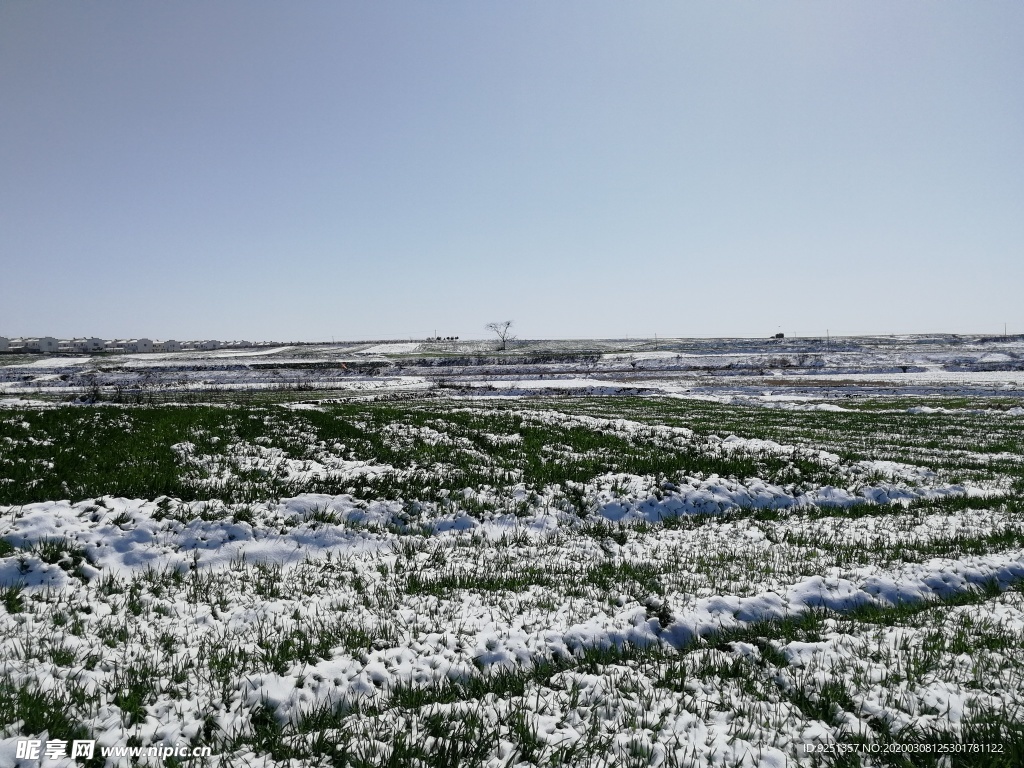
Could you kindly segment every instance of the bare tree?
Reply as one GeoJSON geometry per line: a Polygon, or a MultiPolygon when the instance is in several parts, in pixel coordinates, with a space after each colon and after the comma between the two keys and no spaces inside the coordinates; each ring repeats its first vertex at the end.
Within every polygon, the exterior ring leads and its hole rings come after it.
{"type": "Polygon", "coordinates": [[[492,322],[486,324],[486,328],[496,334],[500,342],[499,350],[505,350],[507,346],[507,342],[516,338],[510,334],[511,328],[513,321],[503,321],[501,322],[492,322]]]}

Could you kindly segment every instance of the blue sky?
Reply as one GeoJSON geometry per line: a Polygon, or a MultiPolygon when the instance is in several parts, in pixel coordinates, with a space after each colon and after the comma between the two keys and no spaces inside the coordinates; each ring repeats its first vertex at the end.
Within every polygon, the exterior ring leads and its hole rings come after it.
{"type": "Polygon", "coordinates": [[[298,340],[422,337],[434,333],[484,338],[487,321],[512,319],[521,338],[734,335],[938,332],[1024,331],[1024,6],[1017,2],[419,2],[60,2],[4,0],[0,10],[0,333],[298,340]]]}

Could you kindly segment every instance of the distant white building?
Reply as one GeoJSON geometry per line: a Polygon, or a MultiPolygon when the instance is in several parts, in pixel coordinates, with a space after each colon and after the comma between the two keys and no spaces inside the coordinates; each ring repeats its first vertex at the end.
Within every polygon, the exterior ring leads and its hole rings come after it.
{"type": "MultiPolygon", "coordinates": [[[[156,341],[148,338],[120,339],[105,340],[97,337],[78,337],[59,340],[53,337],[0,337],[0,352],[27,352],[88,354],[107,351],[111,353],[132,354],[159,352],[176,352],[184,350],[214,350],[223,348],[226,344],[216,340],[199,340],[180,342],[172,339],[156,341]]],[[[237,346],[251,346],[251,341],[228,342],[227,344],[237,346]]]]}
{"type": "Polygon", "coordinates": [[[106,345],[105,340],[95,337],[75,337],[77,338],[61,340],[58,345],[59,352],[79,354],[86,354],[100,352],[105,349],[106,345]]]}
{"type": "Polygon", "coordinates": [[[141,338],[137,339],[116,339],[107,341],[105,349],[109,352],[125,354],[149,353],[154,351],[153,340],[146,338],[141,338]]]}
{"type": "Polygon", "coordinates": [[[24,350],[30,352],[55,353],[59,351],[59,341],[54,337],[32,337],[24,339],[24,350]]]}
{"type": "Polygon", "coordinates": [[[122,345],[125,353],[130,353],[134,354],[141,353],[149,353],[153,352],[153,344],[152,339],[144,338],[133,339],[125,340],[122,345]]]}

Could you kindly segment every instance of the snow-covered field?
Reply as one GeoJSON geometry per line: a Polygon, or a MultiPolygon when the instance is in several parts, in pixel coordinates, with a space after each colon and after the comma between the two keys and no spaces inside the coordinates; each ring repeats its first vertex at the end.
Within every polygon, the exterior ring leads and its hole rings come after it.
{"type": "Polygon", "coordinates": [[[501,353],[488,341],[356,343],[282,346],[246,350],[82,357],[0,356],[0,396],[67,400],[100,392],[109,399],[146,402],[207,397],[209,393],[266,390],[282,394],[315,391],[342,397],[387,391],[395,394],[432,389],[449,396],[639,393],[711,398],[753,404],[872,398],[879,396],[1024,396],[1024,337],[941,336],[705,340],[701,339],[518,341],[501,353]]]}
{"type": "MultiPolygon", "coordinates": [[[[243,362],[204,354],[165,359],[15,360],[0,369],[0,746],[0,765],[130,765],[129,757],[100,756],[100,747],[209,746],[194,765],[395,766],[1019,765],[1024,758],[1024,428],[1017,341],[911,337],[897,340],[846,340],[814,353],[811,342],[665,342],[524,344],[505,358],[473,343],[281,348],[243,362]],[[93,759],[18,760],[18,742],[96,739],[93,759]]],[[[140,764],[187,764],[142,754],[140,764]]]]}

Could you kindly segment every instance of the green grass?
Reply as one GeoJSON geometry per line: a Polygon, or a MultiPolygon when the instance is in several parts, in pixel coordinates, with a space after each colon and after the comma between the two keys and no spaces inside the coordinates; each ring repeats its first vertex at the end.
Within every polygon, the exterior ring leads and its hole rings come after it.
{"type": "MultiPolygon", "coordinates": [[[[1018,607],[1020,584],[990,581],[952,591],[936,601],[863,606],[840,614],[821,610],[708,631],[678,647],[615,640],[591,645],[566,632],[564,645],[495,667],[483,660],[498,644],[478,648],[468,606],[498,625],[537,634],[557,621],[568,627],[631,607],[663,639],[685,607],[707,596],[764,594],[812,576],[982,555],[1024,550],[1024,483],[1024,425],[1016,419],[967,414],[909,415],[900,402],[850,413],[781,411],[666,399],[588,398],[471,404],[436,400],[324,404],[319,411],[284,409],[267,397],[245,404],[4,410],[0,419],[0,501],[15,519],[24,503],[64,498],[87,501],[80,514],[100,524],[135,526],[139,510],[112,513],[104,495],[159,499],[153,518],[171,524],[222,520],[269,530],[338,526],[382,549],[286,565],[239,560],[219,570],[166,568],[88,578],[89,552],[71,539],[0,540],[0,556],[13,572],[35,560],[77,576],[66,590],[37,590],[12,582],[0,591],[6,660],[0,679],[0,723],[56,738],[85,738],[102,699],[131,738],[158,706],[193,704],[202,726],[195,740],[224,755],[252,751],[301,764],[343,766],[480,766],[504,748],[506,764],[581,765],[606,757],[620,741],[620,765],[649,765],[653,756],[646,736],[668,726],[664,702],[703,721],[736,723],[734,736],[757,744],[759,730],[821,720],[851,746],[864,738],[841,727],[853,715],[869,724],[877,741],[902,744],[1001,743],[1004,753],[951,754],[951,766],[1024,764],[1024,712],[980,704],[968,713],[961,733],[898,724],[905,713],[898,693],[954,678],[966,690],[992,694],[1024,688],[1024,635],[999,620],[1001,608],[1018,607]],[[792,488],[851,483],[850,464],[868,457],[928,465],[946,482],[961,478],[1011,491],[997,498],[956,496],[911,503],[833,508],[742,509],[626,524],[583,519],[594,506],[593,479],[608,472],[649,476],[655,502],[683,476],[757,477],[792,488]],[[366,663],[437,636],[451,636],[450,652],[466,663],[446,674],[380,686],[373,696],[317,701],[286,716],[268,702],[242,703],[263,675],[298,675],[298,689],[330,684],[313,676],[337,661],[366,663]],[[541,537],[518,531],[496,541],[469,532],[433,535],[423,512],[522,513],[560,509],[581,518],[541,537]],[[300,519],[271,519],[262,502],[302,492],[348,493],[366,501],[396,499],[401,525],[354,524],[326,506],[300,519]],[[804,667],[791,643],[856,643],[857,654],[829,669],[804,667]],[[370,476],[291,476],[279,471],[286,461],[299,468],[338,460],[393,467],[370,476]],[[708,436],[733,434],[798,445],[799,455],[726,451],[708,436]],[[537,718],[570,716],[580,740],[570,744],[546,743],[537,718]],[[862,694],[871,688],[886,703],[891,719],[864,712],[862,694]],[[220,731],[224,711],[244,713],[242,730],[220,731]],[[588,675],[609,681],[604,698],[580,682],[588,675]],[[693,440],[666,433],[664,424],[695,430],[693,440]],[[838,454],[845,467],[818,459],[817,449],[838,454]],[[259,455],[271,472],[246,466],[247,457],[259,455]],[[650,427],[626,430],[614,423],[621,417],[650,427]],[[51,687],[40,687],[36,671],[53,671],[51,687]],[[935,524],[947,518],[969,524],[954,530],[935,524]],[[190,455],[171,449],[180,442],[196,446],[190,455]],[[215,500],[202,508],[181,502],[215,500]]],[[[937,754],[879,756],[878,764],[939,766],[937,754]]],[[[814,765],[865,765],[850,754],[807,758],[814,765]]],[[[672,753],[662,765],[687,765],[672,753]]]]}
{"type": "Polygon", "coordinates": [[[443,488],[506,487],[521,482],[537,490],[556,484],[566,487],[566,501],[572,505],[571,487],[608,471],[671,478],[679,473],[762,478],[783,484],[798,477],[807,482],[840,483],[829,468],[807,458],[786,458],[767,453],[725,453],[702,442],[671,444],[653,434],[627,435],[605,428],[539,422],[512,412],[450,408],[432,404],[363,403],[326,405],[324,411],[293,412],[275,407],[193,407],[67,408],[9,411],[10,417],[0,420],[0,438],[12,447],[0,460],[0,503],[17,504],[64,498],[77,500],[110,495],[138,498],[219,499],[229,502],[248,502],[305,492],[341,493],[350,488],[360,497],[451,503],[438,493],[443,488]],[[245,467],[229,446],[256,446],[255,450],[278,451],[277,457],[305,463],[328,457],[395,467],[370,478],[309,477],[299,481],[245,467]],[[181,457],[171,446],[191,442],[196,456],[209,457],[204,464],[181,457]],[[221,470],[229,470],[226,483],[211,479],[221,470]]]}
{"type": "MultiPolygon", "coordinates": [[[[906,413],[906,409],[923,403],[909,398],[879,402],[872,399],[864,401],[862,410],[847,412],[821,411],[793,411],[723,404],[696,400],[670,400],[659,398],[592,398],[574,404],[574,412],[613,418],[628,418],[647,423],[685,426],[702,433],[731,434],[777,441],[781,443],[829,450],[850,461],[880,458],[930,466],[935,469],[947,468],[953,471],[1000,469],[1021,477],[1024,472],[1021,463],[1024,452],[1024,419],[994,417],[989,414],[960,413],[923,415],[906,413]],[[1017,458],[999,458],[1005,452],[1015,454],[1017,458]]],[[[945,404],[949,408],[978,408],[977,400],[945,404]]],[[[998,402],[998,408],[1021,404],[1017,401],[998,402]]],[[[990,407],[987,399],[980,407],[990,407]]]]}
{"type": "MultiPolygon", "coordinates": [[[[267,404],[250,407],[111,407],[16,410],[0,422],[0,438],[10,441],[11,449],[0,458],[0,503],[17,504],[56,498],[90,498],[107,494],[147,498],[165,495],[185,500],[219,498],[228,501],[252,501],[301,491],[343,492],[351,483],[321,477],[298,483],[236,468],[224,486],[210,486],[208,468],[183,462],[170,446],[190,441],[199,455],[210,456],[231,467],[227,446],[245,443],[280,450],[285,457],[303,462],[324,454],[401,468],[403,473],[383,473],[356,484],[356,493],[367,498],[409,498],[437,502],[439,488],[501,486],[520,481],[535,489],[554,484],[581,483],[607,471],[672,478],[680,473],[759,478],[783,484],[799,478],[807,482],[839,483],[841,479],[809,457],[790,460],[768,454],[722,455],[702,443],[669,446],[650,435],[625,436],[610,428],[547,424],[524,418],[508,405],[450,408],[429,400],[421,403],[358,403],[325,405],[323,411],[289,411],[267,404]],[[425,439],[423,430],[433,430],[442,440],[425,439]],[[491,436],[516,438],[514,444],[495,441],[491,436]]],[[[848,461],[876,458],[925,463],[955,478],[1000,475],[1024,478],[1019,456],[1024,452],[1024,421],[954,414],[929,420],[903,413],[786,412],[690,401],[626,398],[574,400],[572,412],[608,418],[628,417],[642,423],[675,425],[693,429],[699,434],[738,434],[835,452],[848,461]]],[[[542,409],[565,408],[565,402],[539,402],[530,406],[542,409]]]]}
{"type": "MultiPolygon", "coordinates": [[[[944,600],[839,614],[816,610],[782,620],[754,622],[742,628],[710,633],[675,651],[656,644],[644,647],[629,644],[579,648],[574,655],[541,660],[527,667],[498,670],[424,686],[402,685],[389,689],[386,698],[371,705],[349,702],[314,707],[297,719],[282,722],[269,707],[257,711],[253,718],[254,740],[278,759],[316,759],[344,753],[344,765],[402,765],[404,760],[422,760],[426,766],[445,765],[453,752],[475,766],[490,753],[490,746],[478,752],[458,752],[511,739],[525,760],[544,765],[558,764],[554,751],[531,732],[528,701],[534,691],[554,685],[555,677],[569,670],[579,674],[601,675],[611,668],[628,668],[649,676],[655,686],[686,695],[690,690],[686,682],[733,681],[750,691],[791,704],[806,718],[841,726],[845,713],[860,711],[843,684],[835,680],[820,685],[807,676],[797,685],[785,681],[772,671],[789,667],[787,660],[774,649],[789,642],[817,642],[828,633],[856,632],[871,628],[907,625],[928,626],[957,607],[983,605],[1000,593],[992,586],[944,600]],[[420,720],[429,731],[432,712],[449,705],[469,706],[467,722],[444,721],[445,749],[425,749],[422,739],[393,744],[394,752],[356,755],[350,746],[365,735],[356,723],[386,718],[388,713],[401,712],[420,720]],[[514,703],[512,716],[503,724],[485,722],[474,710],[493,697],[514,703]],[[752,643],[762,651],[757,658],[730,655],[733,643],[752,643]],[[329,739],[322,738],[325,733],[337,734],[329,739]]],[[[887,744],[1002,744],[1005,752],[982,755],[960,754],[953,765],[1016,766],[1023,742],[1014,740],[1024,727],[1011,713],[987,712],[968,719],[961,737],[913,729],[891,730],[883,720],[868,718],[887,744]]],[[[975,623],[964,613],[966,631],[981,632],[989,652],[1012,650],[1022,637],[1001,628],[975,623]]],[[[958,652],[966,634],[935,631],[925,637],[926,652],[936,659],[943,650],[958,652]]],[[[609,746],[594,733],[574,748],[573,756],[580,760],[600,755],[609,746]]],[[[896,766],[939,765],[939,755],[917,754],[908,759],[895,754],[883,758],[883,764],[896,766]]],[[[824,761],[828,765],[861,765],[860,760],[847,757],[824,761]]],[[[928,665],[919,662],[911,673],[913,681],[927,675],[928,665]]],[[[839,742],[856,745],[864,740],[850,733],[839,742]]]]}
{"type": "MultiPolygon", "coordinates": [[[[228,454],[228,445],[251,444],[282,451],[285,457],[301,461],[327,455],[393,466],[406,471],[383,474],[355,484],[357,495],[437,501],[439,488],[499,486],[522,482],[533,488],[586,481],[605,471],[671,477],[681,473],[760,478],[783,484],[799,481],[836,484],[841,480],[809,455],[792,460],[769,454],[726,454],[710,449],[700,436],[734,434],[834,452],[849,462],[879,458],[931,466],[951,481],[1006,477],[1024,484],[1024,420],[973,414],[912,415],[901,411],[797,412],[658,398],[582,398],[571,401],[571,413],[694,429],[698,436],[696,443],[669,445],[652,435],[624,435],[609,427],[546,423],[522,415],[508,402],[452,407],[438,400],[325,404],[322,411],[289,411],[262,400],[251,406],[88,407],[5,411],[0,424],[0,438],[10,445],[0,459],[0,503],[17,504],[56,498],[88,498],[108,494],[148,498],[166,495],[187,500],[217,498],[227,501],[252,501],[301,491],[342,492],[350,483],[323,478],[294,482],[239,469],[228,454]],[[208,468],[183,462],[170,446],[192,442],[198,455],[212,457],[234,471],[228,483],[211,487],[208,468]]],[[[544,412],[568,408],[565,400],[537,400],[529,408],[544,412]]]]}
{"type": "MultiPolygon", "coordinates": [[[[71,680],[55,689],[45,690],[33,683],[16,683],[10,679],[0,678],[0,723],[22,722],[21,732],[27,735],[34,735],[46,732],[50,739],[62,739],[69,743],[74,740],[91,738],[89,731],[71,714],[74,709],[81,706],[88,696],[84,688],[71,680]]],[[[94,758],[83,763],[90,768],[95,768],[104,764],[97,754],[94,758]]]]}

